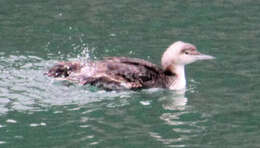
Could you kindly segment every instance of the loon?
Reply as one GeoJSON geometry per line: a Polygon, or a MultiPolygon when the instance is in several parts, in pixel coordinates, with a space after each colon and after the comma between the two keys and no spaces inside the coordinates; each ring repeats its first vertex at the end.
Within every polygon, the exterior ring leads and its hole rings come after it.
{"type": "Polygon", "coordinates": [[[78,83],[84,85],[88,84],[97,86],[106,90],[123,90],[127,89],[134,90],[150,88],[164,88],[172,90],[181,90],[186,88],[185,65],[192,63],[198,60],[207,60],[214,59],[215,57],[198,52],[196,47],[192,44],[180,41],[177,41],[170,45],[163,54],[161,60],[161,67],[151,63],[145,60],[137,58],[121,57],[106,57],[102,60],[82,62],[78,61],[60,62],[55,65],[46,73],[49,77],[53,77],[78,83]]]}

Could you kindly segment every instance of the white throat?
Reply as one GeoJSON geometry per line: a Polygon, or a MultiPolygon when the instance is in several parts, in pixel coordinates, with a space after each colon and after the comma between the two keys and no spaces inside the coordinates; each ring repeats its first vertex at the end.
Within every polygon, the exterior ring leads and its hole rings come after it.
{"type": "Polygon", "coordinates": [[[170,85],[169,89],[174,90],[179,90],[184,89],[186,88],[186,84],[185,71],[185,66],[183,65],[174,65],[172,71],[173,72],[176,74],[176,80],[170,85]]]}

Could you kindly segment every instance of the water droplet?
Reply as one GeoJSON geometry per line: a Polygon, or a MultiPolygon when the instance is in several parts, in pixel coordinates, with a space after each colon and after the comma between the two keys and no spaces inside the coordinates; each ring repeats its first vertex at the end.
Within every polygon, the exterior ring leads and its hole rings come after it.
{"type": "Polygon", "coordinates": [[[63,113],[63,111],[55,111],[54,114],[63,113]]]}
{"type": "Polygon", "coordinates": [[[76,108],[67,109],[70,111],[76,111],[82,109],[79,107],[74,107],[76,108]]]}
{"type": "Polygon", "coordinates": [[[81,128],[86,128],[90,126],[87,125],[80,125],[81,128]]]}
{"type": "Polygon", "coordinates": [[[112,37],[116,36],[116,34],[112,33],[109,35],[112,37]]]}
{"type": "Polygon", "coordinates": [[[32,127],[43,126],[47,126],[45,125],[47,124],[42,122],[38,124],[36,123],[31,123],[30,126],[32,127]]]}
{"type": "Polygon", "coordinates": [[[46,126],[46,123],[42,122],[39,124],[42,126],[46,126]]]}
{"type": "Polygon", "coordinates": [[[90,143],[90,145],[97,145],[99,143],[97,142],[94,142],[90,143]]]}
{"type": "Polygon", "coordinates": [[[31,123],[30,126],[32,127],[36,127],[40,125],[36,123],[35,123],[31,123]]]}
{"type": "Polygon", "coordinates": [[[9,119],[5,121],[8,123],[17,123],[17,121],[12,119],[9,119]]]}
{"type": "Polygon", "coordinates": [[[5,144],[7,142],[3,141],[0,141],[0,144],[5,144]]]}
{"type": "Polygon", "coordinates": [[[149,102],[151,101],[140,101],[141,104],[145,106],[152,104],[149,102]]]}
{"type": "Polygon", "coordinates": [[[86,137],[90,139],[93,138],[95,137],[92,135],[86,137]]]}

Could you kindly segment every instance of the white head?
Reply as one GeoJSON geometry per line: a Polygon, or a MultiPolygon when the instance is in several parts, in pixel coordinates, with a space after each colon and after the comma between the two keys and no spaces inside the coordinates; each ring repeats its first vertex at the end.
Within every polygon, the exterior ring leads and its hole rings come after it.
{"type": "Polygon", "coordinates": [[[199,52],[197,50],[195,46],[189,43],[186,43],[181,41],[177,41],[168,47],[166,51],[164,53],[162,57],[161,62],[163,69],[165,70],[171,66],[173,65],[178,66],[176,65],[184,66],[184,65],[192,63],[198,60],[205,60],[214,59],[214,57],[209,55],[202,54],[199,52]]]}

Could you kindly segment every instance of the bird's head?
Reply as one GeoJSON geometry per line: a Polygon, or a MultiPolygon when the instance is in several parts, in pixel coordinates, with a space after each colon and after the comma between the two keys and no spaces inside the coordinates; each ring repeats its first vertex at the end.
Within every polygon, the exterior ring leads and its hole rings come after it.
{"type": "Polygon", "coordinates": [[[205,60],[214,59],[215,57],[198,52],[196,46],[192,45],[193,44],[182,42],[183,41],[178,41],[176,42],[175,42],[167,48],[167,49],[162,56],[161,62],[164,70],[168,68],[171,65],[184,65],[192,63],[198,60],[205,60]]]}

